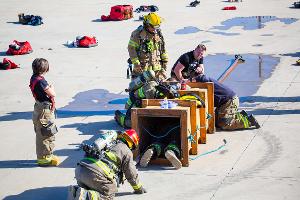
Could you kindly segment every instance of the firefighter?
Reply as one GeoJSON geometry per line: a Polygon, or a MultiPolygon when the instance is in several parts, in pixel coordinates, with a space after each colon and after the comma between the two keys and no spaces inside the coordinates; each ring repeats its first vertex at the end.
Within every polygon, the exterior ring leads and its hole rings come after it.
{"type": "Polygon", "coordinates": [[[168,57],[165,46],[165,42],[161,31],[160,26],[162,19],[155,13],[149,13],[148,15],[144,16],[143,25],[139,26],[137,29],[132,32],[129,42],[128,46],[128,50],[131,61],[134,66],[131,79],[134,79],[144,71],[152,70],[155,71],[155,76],[160,80],[166,79],[166,72],[168,60],[168,57]]]}
{"type": "Polygon", "coordinates": [[[250,115],[245,111],[243,110],[239,112],[238,110],[239,104],[239,99],[235,92],[223,84],[214,79],[210,78],[203,74],[201,74],[196,77],[191,79],[192,82],[214,82],[214,107],[216,107],[215,113],[216,117],[216,127],[217,127],[223,130],[234,130],[249,129],[256,128],[256,129],[260,128],[260,125],[252,114],[250,115]]]}
{"type": "Polygon", "coordinates": [[[87,200],[92,200],[105,199],[109,200],[114,198],[119,183],[123,183],[123,174],[131,185],[135,194],[142,194],[147,192],[140,182],[136,168],[133,159],[133,155],[131,151],[137,147],[139,142],[139,138],[135,130],[131,129],[118,134],[117,140],[107,149],[103,153],[104,156],[96,157],[86,152],[85,156],[78,164],[75,171],[75,177],[79,186],[70,186],[68,200],[78,199],[87,200]]]}
{"type": "Polygon", "coordinates": [[[164,85],[155,81],[150,81],[145,84],[134,91],[129,92],[129,98],[126,103],[125,105],[125,109],[127,109],[126,114],[123,114],[121,111],[117,110],[115,112],[115,117],[114,117],[117,123],[121,126],[125,128],[131,128],[131,108],[137,107],[141,107],[141,100],[144,99],[162,99],[167,98],[172,99],[178,97],[179,95],[176,90],[169,85],[164,85]]]}

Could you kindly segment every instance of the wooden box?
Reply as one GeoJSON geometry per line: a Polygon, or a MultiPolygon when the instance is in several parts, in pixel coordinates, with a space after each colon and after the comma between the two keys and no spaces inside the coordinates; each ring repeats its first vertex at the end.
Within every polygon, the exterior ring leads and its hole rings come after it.
{"type": "MultiPolygon", "coordinates": [[[[131,112],[132,128],[136,130],[139,135],[140,140],[139,146],[135,153],[135,157],[141,154],[140,153],[145,151],[147,147],[151,144],[151,139],[154,134],[163,132],[161,131],[170,125],[170,127],[174,126],[178,127],[179,133],[174,135],[181,151],[181,157],[180,159],[183,166],[187,167],[189,164],[189,160],[188,158],[191,145],[188,140],[189,132],[190,128],[190,108],[178,106],[172,109],[163,109],[158,106],[149,106],[146,108],[132,108],[131,112]]],[[[163,157],[156,159],[151,161],[151,163],[162,164],[169,164],[169,161],[163,157]]]]}
{"type": "Polygon", "coordinates": [[[198,109],[199,110],[200,120],[200,137],[198,141],[198,143],[206,144],[206,133],[208,129],[208,121],[207,117],[208,109],[208,99],[207,90],[203,89],[195,88],[193,88],[189,90],[178,90],[178,92],[180,95],[181,96],[186,94],[193,93],[197,95],[205,102],[205,106],[198,109]]]}
{"type": "MultiPolygon", "coordinates": [[[[190,120],[191,128],[189,131],[189,135],[192,136],[192,140],[190,140],[191,144],[191,148],[189,153],[193,155],[197,155],[198,151],[198,143],[200,135],[200,112],[198,107],[197,109],[197,106],[196,101],[190,101],[174,99],[169,99],[169,101],[175,102],[179,105],[177,106],[188,107],[190,108],[190,120]]],[[[142,102],[142,108],[146,108],[149,106],[160,106],[161,99],[143,99],[142,102]]],[[[206,140],[206,133],[204,136],[202,135],[201,137],[205,137],[204,140],[206,140]]]]}
{"type": "Polygon", "coordinates": [[[212,82],[203,83],[199,82],[191,82],[187,84],[192,88],[198,88],[207,89],[208,103],[208,112],[211,117],[208,121],[208,133],[214,133],[215,131],[215,120],[214,103],[214,83],[212,82]]]}

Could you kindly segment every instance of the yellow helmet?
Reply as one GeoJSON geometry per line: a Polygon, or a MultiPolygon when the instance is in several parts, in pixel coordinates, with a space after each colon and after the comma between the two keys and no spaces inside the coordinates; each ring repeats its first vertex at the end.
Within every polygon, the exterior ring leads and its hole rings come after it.
{"type": "Polygon", "coordinates": [[[144,23],[147,24],[148,24],[154,27],[155,28],[159,28],[160,25],[162,21],[162,18],[158,15],[155,13],[149,13],[148,15],[144,16],[144,23]]]}

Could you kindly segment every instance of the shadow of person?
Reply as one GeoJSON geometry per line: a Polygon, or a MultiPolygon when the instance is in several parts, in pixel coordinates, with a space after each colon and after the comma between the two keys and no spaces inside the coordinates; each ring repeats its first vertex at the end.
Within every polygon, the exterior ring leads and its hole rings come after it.
{"type": "Polygon", "coordinates": [[[19,194],[15,195],[11,195],[4,198],[3,200],[47,200],[51,199],[56,200],[63,200],[67,199],[68,190],[67,187],[43,187],[45,188],[41,188],[31,189],[27,190],[19,194]]]}

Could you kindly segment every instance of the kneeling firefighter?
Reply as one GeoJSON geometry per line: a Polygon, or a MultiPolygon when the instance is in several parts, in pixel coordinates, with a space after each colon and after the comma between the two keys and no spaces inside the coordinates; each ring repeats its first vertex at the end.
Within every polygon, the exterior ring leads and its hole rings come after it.
{"type": "Polygon", "coordinates": [[[127,109],[126,114],[123,114],[121,111],[117,110],[115,112],[115,119],[118,124],[123,127],[131,128],[131,108],[136,107],[141,107],[141,100],[144,99],[161,99],[166,98],[166,97],[171,99],[175,98],[179,96],[176,90],[170,86],[164,85],[156,80],[154,71],[150,70],[144,72],[139,76],[132,81],[130,82],[128,92],[129,90],[129,98],[125,105],[125,109],[127,109]]]}
{"type": "Polygon", "coordinates": [[[77,165],[75,172],[75,177],[79,186],[70,186],[68,200],[79,199],[86,200],[113,199],[120,183],[124,182],[123,175],[128,181],[134,190],[134,194],[142,194],[147,192],[139,181],[137,170],[133,161],[133,155],[131,151],[137,147],[139,142],[139,138],[135,130],[131,129],[123,132],[109,131],[105,139],[99,138],[91,145],[83,143],[81,147],[85,152],[85,156],[77,165]]]}

